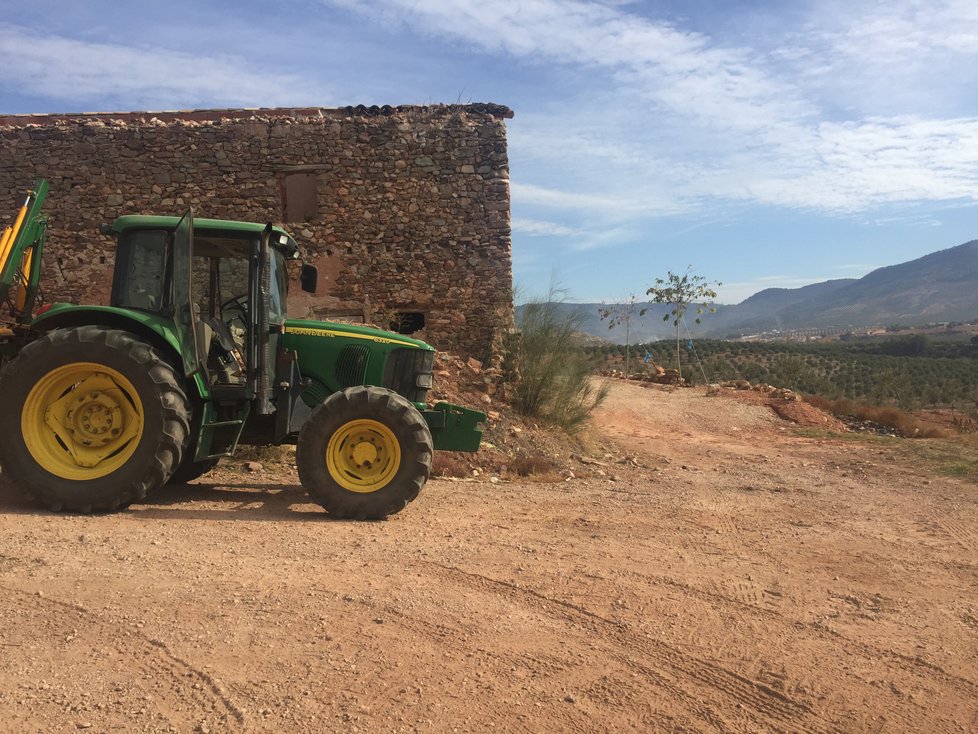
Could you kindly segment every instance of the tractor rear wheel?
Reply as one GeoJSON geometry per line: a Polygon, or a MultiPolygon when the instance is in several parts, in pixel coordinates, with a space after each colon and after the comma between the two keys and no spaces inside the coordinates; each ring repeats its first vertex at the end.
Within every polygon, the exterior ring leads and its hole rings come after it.
{"type": "Polygon", "coordinates": [[[155,348],[128,332],[91,325],[55,330],[26,346],[0,375],[0,392],[9,404],[0,414],[0,459],[5,471],[53,511],[93,512],[121,509],[164,484],[181,461],[189,430],[190,414],[187,399],[174,369],[155,348]]]}
{"type": "Polygon", "coordinates": [[[389,390],[377,387],[357,386],[335,393],[314,409],[299,433],[296,460],[300,481],[313,499],[336,518],[380,519],[400,511],[418,495],[430,474],[433,448],[430,431],[419,411],[403,397],[389,390]]]}

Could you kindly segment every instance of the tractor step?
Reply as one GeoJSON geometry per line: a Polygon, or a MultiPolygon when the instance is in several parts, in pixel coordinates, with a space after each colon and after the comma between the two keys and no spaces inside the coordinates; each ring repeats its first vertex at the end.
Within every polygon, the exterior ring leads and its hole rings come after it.
{"type": "Polygon", "coordinates": [[[195,460],[200,461],[208,459],[232,455],[236,448],[244,423],[243,419],[202,423],[195,460]]]}

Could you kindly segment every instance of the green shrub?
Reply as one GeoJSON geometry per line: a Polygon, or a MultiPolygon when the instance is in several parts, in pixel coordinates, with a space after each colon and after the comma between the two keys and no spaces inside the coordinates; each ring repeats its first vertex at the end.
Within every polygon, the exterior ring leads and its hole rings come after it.
{"type": "Polygon", "coordinates": [[[573,308],[566,308],[557,298],[559,291],[552,287],[546,301],[538,301],[525,304],[520,322],[519,361],[520,378],[515,390],[513,406],[519,413],[551,423],[569,431],[578,430],[594,408],[604,400],[608,391],[607,383],[594,389],[592,377],[595,367],[594,363],[578,345],[577,335],[582,323],[582,315],[573,308]]]}

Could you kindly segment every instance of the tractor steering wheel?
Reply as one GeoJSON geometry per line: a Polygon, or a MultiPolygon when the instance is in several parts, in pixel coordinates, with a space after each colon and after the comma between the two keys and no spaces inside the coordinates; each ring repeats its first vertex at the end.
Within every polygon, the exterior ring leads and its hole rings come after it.
{"type": "Polygon", "coordinates": [[[221,319],[229,325],[231,325],[237,322],[243,330],[247,331],[247,316],[249,308],[248,294],[241,294],[233,297],[221,304],[221,319]]]}

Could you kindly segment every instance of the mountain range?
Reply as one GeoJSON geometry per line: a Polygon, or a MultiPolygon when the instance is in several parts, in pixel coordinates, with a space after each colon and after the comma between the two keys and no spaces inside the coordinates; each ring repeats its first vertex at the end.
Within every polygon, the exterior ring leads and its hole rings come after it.
{"type": "MultiPolygon", "coordinates": [[[[762,290],[736,305],[718,305],[716,313],[705,314],[697,325],[692,310],[686,313],[690,336],[723,338],[770,331],[832,330],[863,329],[898,324],[911,326],[951,321],[969,321],[978,318],[978,239],[961,245],[929,254],[911,261],[874,270],[862,278],[830,280],[794,289],[772,288],[762,290]]],[[[650,305],[644,317],[636,314],[631,319],[629,341],[635,343],[669,337],[675,334],[671,321],[662,319],[671,311],[667,305],[650,305]]],[[[625,326],[608,329],[608,322],[600,319],[599,309],[607,305],[598,303],[577,304],[561,303],[558,308],[569,311],[577,309],[582,319],[581,331],[619,343],[625,342],[625,326]]]]}

